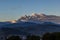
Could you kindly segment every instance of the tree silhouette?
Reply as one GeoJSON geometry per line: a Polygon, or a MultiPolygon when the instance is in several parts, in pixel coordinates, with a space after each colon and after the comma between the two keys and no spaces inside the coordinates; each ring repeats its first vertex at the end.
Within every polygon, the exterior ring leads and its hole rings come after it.
{"type": "Polygon", "coordinates": [[[40,36],[30,35],[28,35],[26,40],[40,40],[40,36]]]}
{"type": "Polygon", "coordinates": [[[49,40],[50,34],[51,33],[45,33],[42,38],[42,40],[49,40]]]}
{"type": "Polygon", "coordinates": [[[12,36],[7,39],[8,40],[20,40],[22,39],[18,36],[12,36]]]}
{"type": "Polygon", "coordinates": [[[42,40],[60,40],[60,32],[55,32],[51,33],[45,33],[42,38],[42,40]]]}
{"type": "Polygon", "coordinates": [[[60,32],[55,32],[51,34],[55,36],[55,40],[60,40],[60,32]]]}

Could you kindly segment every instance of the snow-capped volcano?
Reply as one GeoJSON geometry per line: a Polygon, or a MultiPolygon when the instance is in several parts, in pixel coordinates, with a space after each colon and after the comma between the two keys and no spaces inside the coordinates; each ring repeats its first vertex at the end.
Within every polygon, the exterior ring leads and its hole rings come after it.
{"type": "Polygon", "coordinates": [[[18,21],[30,22],[49,22],[60,23],[60,16],[53,15],[49,15],[41,14],[34,13],[31,15],[27,16],[27,15],[20,17],[21,18],[16,21],[20,22],[18,21]]]}
{"type": "Polygon", "coordinates": [[[33,14],[28,16],[26,15],[21,17],[17,20],[7,21],[9,22],[4,22],[2,23],[1,21],[0,26],[0,33],[3,32],[6,32],[8,30],[11,30],[7,32],[8,33],[13,33],[11,34],[15,33],[19,33],[17,32],[24,34],[26,33],[24,32],[36,35],[42,35],[47,32],[60,32],[60,24],[54,24],[56,23],[60,23],[60,16],[51,15],[39,14],[33,14]],[[53,24],[53,22],[54,22],[54,23],[53,24]],[[13,29],[11,29],[11,28],[12,28],[13,29]],[[5,31],[5,30],[6,30],[6,31],[5,31]]]}

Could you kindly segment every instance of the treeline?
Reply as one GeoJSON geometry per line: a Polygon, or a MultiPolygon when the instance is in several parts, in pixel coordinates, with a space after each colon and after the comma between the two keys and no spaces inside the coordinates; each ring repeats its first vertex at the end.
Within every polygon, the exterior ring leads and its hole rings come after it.
{"type": "Polygon", "coordinates": [[[60,32],[55,32],[51,33],[45,33],[42,38],[42,40],[60,40],[60,32]]]}
{"type": "MultiPolygon", "coordinates": [[[[51,33],[47,33],[43,34],[43,36],[42,37],[34,35],[27,35],[25,40],[60,40],[60,32],[55,32],[51,33]]],[[[12,36],[9,38],[5,40],[21,40],[23,39],[18,36],[12,36]]]]}

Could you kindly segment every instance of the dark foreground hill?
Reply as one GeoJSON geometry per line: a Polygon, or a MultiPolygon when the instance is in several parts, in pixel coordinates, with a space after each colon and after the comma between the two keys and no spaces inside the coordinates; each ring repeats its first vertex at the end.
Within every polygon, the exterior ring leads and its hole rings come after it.
{"type": "Polygon", "coordinates": [[[41,35],[47,32],[60,32],[60,25],[59,24],[55,24],[51,22],[45,22],[41,24],[38,24],[30,22],[23,22],[19,23],[15,23],[4,25],[0,27],[0,34],[3,33],[7,34],[5,35],[10,34],[19,34],[23,35],[32,34],[37,35],[41,35]]]}

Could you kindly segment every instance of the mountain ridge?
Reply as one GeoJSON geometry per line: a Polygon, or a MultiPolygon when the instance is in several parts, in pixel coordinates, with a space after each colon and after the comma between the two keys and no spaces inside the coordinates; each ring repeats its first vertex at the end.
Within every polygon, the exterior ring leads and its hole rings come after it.
{"type": "Polygon", "coordinates": [[[3,23],[1,22],[3,25],[0,26],[0,32],[6,32],[7,31],[7,34],[9,32],[13,33],[13,32],[16,33],[16,32],[19,33],[19,32],[23,32],[24,35],[24,31],[25,33],[36,34],[36,35],[42,35],[43,33],[46,33],[46,32],[60,32],[60,24],[58,24],[58,22],[57,23],[54,20],[58,21],[59,20],[59,23],[60,23],[60,19],[59,19],[60,17],[59,16],[55,16],[55,15],[45,15],[45,14],[41,14],[40,16],[39,14],[34,14],[30,16],[27,16],[25,15],[25,16],[21,17],[18,20],[8,21],[8,22],[3,22],[3,23]],[[1,28],[4,28],[1,30],[1,28]],[[12,28],[12,30],[10,28],[12,28]],[[47,21],[47,20],[49,20],[47,21]],[[8,29],[6,30],[6,29],[8,29]],[[10,30],[8,31],[8,30],[10,30]],[[15,31],[17,31],[15,32],[15,31]],[[2,31],[3,30],[3,31],[2,31]],[[5,30],[5,31],[4,31],[5,30]]]}
{"type": "Polygon", "coordinates": [[[52,22],[60,24],[60,16],[52,15],[40,14],[35,14],[37,13],[30,15],[27,16],[27,15],[20,17],[17,21],[17,22],[21,21],[28,22],[33,22],[31,21],[38,22],[52,22]]]}

